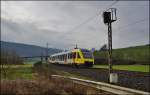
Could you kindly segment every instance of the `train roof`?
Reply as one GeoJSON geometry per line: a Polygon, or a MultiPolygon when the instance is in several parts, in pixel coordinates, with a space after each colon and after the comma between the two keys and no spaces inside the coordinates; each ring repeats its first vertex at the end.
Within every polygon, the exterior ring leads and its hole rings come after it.
{"type": "Polygon", "coordinates": [[[90,50],[81,48],[77,48],[79,49],[74,49],[70,50],[57,53],[50,55],[51,56],[55,56],[65,54],[72,52],[73,52],[81,50],[83,52],[90,52],[90,50]]]}

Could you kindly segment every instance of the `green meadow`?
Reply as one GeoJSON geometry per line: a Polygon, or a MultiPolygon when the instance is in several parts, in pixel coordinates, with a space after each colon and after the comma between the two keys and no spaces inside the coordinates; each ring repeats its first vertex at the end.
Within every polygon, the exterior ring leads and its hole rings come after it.
{"type": "MultiPolygon", "coordinates": [[[[123,70],[132,71],[145,72],[149,72],[150,70],[150,65],[113,65],[113,69],[118,70],[123,70]]],[[[107,68],[108,70],[108,65],[94,65],[93,68],[107,68]]]]}
{"type": "Polygon", "coordinates": [[[3,65],[5,66],[0,65],[1,69],[1,79],[13,79],[11,80],[20,79],[32,79],[33,77],[33,65],[31,64],[26,64],[24,65],[3,65]]]}

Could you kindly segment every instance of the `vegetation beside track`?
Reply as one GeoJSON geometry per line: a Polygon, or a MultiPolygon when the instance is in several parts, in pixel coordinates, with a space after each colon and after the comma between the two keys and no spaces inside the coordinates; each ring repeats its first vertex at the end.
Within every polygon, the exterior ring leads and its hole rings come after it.
{"type": "Polygon", "coordinates": [[[70,75],[70,74],[65,72],[54,69],[50,69],[48,66],[48,64],[41,64],[41,62],[37,62],[36,64],[32,65],[33,64],[17,65],[9,65],[9,69],[7,64],[7,66],[2,66],[0,67],[4,69],[1,69],[1,76],[2,74],[1,80],[0,87],[1,85],[1,90],[0,94],[3,95],[57,95],[88,95],[95,94],[93,95],[100,93],[110,95],[112,95],[107,92],[102,91],[94,88],[79,84],[75,83],[72,81],[66,79],[62,79],[56,78],[55,79],[51,78],[51,75],[56,74],[61,74],[70,75]],[[3,75],[6,69],[7,73],[7,75],[5,78],[3,75]]]}
{"type": "MultiPolygon", "coordinates": [[[[149,48],[150,50],[150,45],[142,45],[144,46],[139,46],[124,48],[117,49],[113,49],[112,57],[115,62],[113,63],[116,64],[116,63],[125,65],[126,64],[149,64],[150,60],[149,59],[150,57],[149,50],[150,52],[149,48]]],[[[94,54],[95,58],[98,58],[107,59],[108,58],[108,54],[107,51],[95,51],[94,54]]],[[[106,61],[108,60],[104,60],[106,61]]]]}
{"type": "MultiPolygon", "coordinates": [[[[132,71],[145,72],[149,72],[150,70],[150,65],[113,65],[113,69],[117,70],[121,70],[132,71]]],[[[108,65],[94,65],[93,68],[107,68],[108,70],[108,65]]]]}
{"type": "Polygon", "coordinates": [[[28,64],[24,65],[2,65],[4,66],[0,65],[1,69],[1,79],[7,79],[11,80],[20,79],[32,79],[33,77],[33,73],[34,75],[33,70],[33,65],[31,64],[28,64]]]}

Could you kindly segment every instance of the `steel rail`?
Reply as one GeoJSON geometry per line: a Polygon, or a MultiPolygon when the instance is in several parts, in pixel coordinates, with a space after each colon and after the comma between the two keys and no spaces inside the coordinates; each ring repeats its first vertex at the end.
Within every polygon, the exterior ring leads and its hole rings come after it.
{"type": "Polygon", "coordinates": [[[66,76],[56,75],[51,75],[52,78],[62,78],[71,80],[76,83],[89,86],[94,88],[108,92],[119,95],[150,95],[150,93],[148,92],[146,92],[142,91],[129,88],[119,86],[106,83],[93,81],[89,80],[81,79],[73,77],[66,76]]]}

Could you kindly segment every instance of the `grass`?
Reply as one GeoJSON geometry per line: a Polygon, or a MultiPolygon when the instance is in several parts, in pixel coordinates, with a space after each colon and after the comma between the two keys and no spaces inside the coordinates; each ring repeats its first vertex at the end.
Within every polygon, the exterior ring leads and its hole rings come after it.
{"type": "Polygon", "coordinates": [[[33,64],[41,60],[38,58],[32,58],[30,59],[26,59],[24,60],[24,64],[33,64]]]}
{"type": "MultiPolygon", "coordinates": [[[[150,54],[149,56],[149,50],[150,46],[148,45],[144,45],[142,46],[138,46],[125,48],[117,49],[113,49],[112,57],[115,59],[130,60],[138,61],[143,62],[149,62],[149,58],[150,54]]],[[[101,52],[96,51],[95,53],[94,51],[94,56],[103,58],[107,58],[108,54],[106,51],[99,51],[101,52]]]]}
{"type": "MultiPolygon", "coordinates": [[[[9,65],[10,68],[32,68],[33,66],[33,64],[26,64],[22,65],[9,65]]],[[[9,66],[4,65],[3,67],[6,68],[9,66]]],[[[2,69],[2,65],[0,65],[0,66],[2,69]]]]}
{"type": "Polygon", "coordinates": [[[32,79],[33,77],[33,65],[31,64],[27,64],[23,65],[13,65],[5,66],[7,65],[3,66],[4,70],[3,68],[2,70],[2,65],[0,66],[1,68],[1,79],[8,79],[12,80],[17,79],[32,79]],[[4,69],[6,71],[6,72],[5,74],[4,69]]]}
{"type": "MultiPolygon", "coordinates": [[[[70,75],[69,73],[56,71],[56,70],[52,68],[53,69],[48,68],[46,64],[38,65],[34,65],[34,68],[33,65],[26,64],[24,65],[11,65],[8,69],[7,66],[4,66],[4,69],[7,69],[7,78],[3,79],[1,79],[1,85],[0,83],[1,88],[1,92],[0,93],[3,95],[96,95],[101,92],[102,94],[103,92],[103,91],[95,89],[95,88],[84,85],[78,84],[66,79],[60,78],[54,78],[50,77],[51,74],[55,74],[59,73],[63,74],[70,75]],[[33,69],[36,75],[35,74],[33,79],[33,69]],[[32,80],[27,80],[27,79],[31,79],[32,80]],[[13,75],[12,76],[12,77],[9,76],[13,75]]],[[[3,73],[2,71],[1,74],[3,73]]]]}
{"type": "MultiPolygon", "coordinates": [[[[145,72],[149,72],[150,70],[150,66],[148,65],[113,65],[113,69],[118,70],[123,70],[134,71],[145,72]]],[[[93,68],[108,68],[108,65],[94,65],[93,68]]]]}
{"type": "MultiPolygon", "coordinates": [[[[1,80],[1,94],[4,95],[96,95],[101,92],[101,93],[104,91],[98,90],[97,89],[87,86],[78,84],[68,80],[61,78],[49,78],[51,79],[40,77],[42,76],[38,76],[38,79],[30,81],[31,80],[1,80]]],[[[110,93],[109,95],[111,95],[110,93]]]]}

